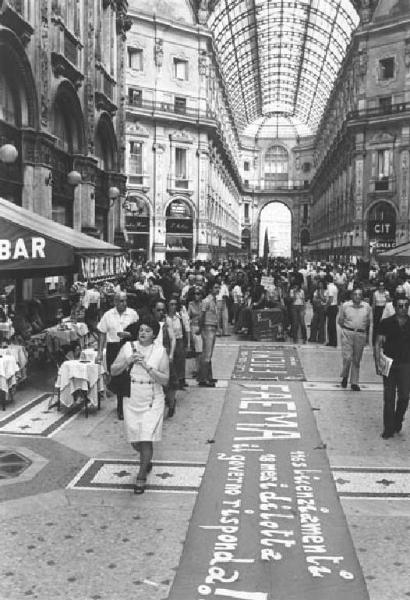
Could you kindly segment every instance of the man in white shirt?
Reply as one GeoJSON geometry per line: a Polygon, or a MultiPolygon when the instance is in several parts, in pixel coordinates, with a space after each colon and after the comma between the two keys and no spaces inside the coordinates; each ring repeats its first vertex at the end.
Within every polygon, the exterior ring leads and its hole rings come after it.
{"type": "Polygon", "coordinates": [[[329,346],[337,347],[337,336],[336,321],[338,310],[338,290],[337,286],[333,282],[333,276],[330,274],[326,275],[327,287],[325,294],[327,301],[327,307],[326,311],[327,319],[327,325],[328,341],[326,345],[329,346]]]}
{"type": "MultiPolygon", "coordinates": [[[[99,344],[96,362],[102,362],[104,348],[106,345],[106,362],[108,374],[124,340],[131,336],[124,330],[130,325],[138,321],[139,317],[135,310],[127,307],[127,296],[126,292],[117,292],[114,297],[114,308],[106,311],[98,324],[97,328],[99,332],[99,344]]],[[[117,414],[119,420],[123,420],[123,402],[122,375],[115,377],[111,377],[109,386],[112,392],[117,393],[117,414]]]]}

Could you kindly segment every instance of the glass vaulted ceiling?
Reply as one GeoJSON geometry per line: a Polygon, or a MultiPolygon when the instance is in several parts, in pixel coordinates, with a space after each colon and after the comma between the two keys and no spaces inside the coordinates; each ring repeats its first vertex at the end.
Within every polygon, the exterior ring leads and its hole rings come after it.
{"type": "Polygon", "coordinates": [[[275,114],[290,116],[314,132],[319,122],[353,32],[359,23],[359,17],[350,0],[218,0],[208,22],[213,35],[238,127],[240,131],[260,117],[275,114]]]}

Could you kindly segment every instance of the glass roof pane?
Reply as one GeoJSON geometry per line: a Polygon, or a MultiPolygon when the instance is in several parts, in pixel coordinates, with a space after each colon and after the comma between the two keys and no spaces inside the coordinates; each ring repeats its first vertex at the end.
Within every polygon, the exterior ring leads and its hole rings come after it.
{"type": "Polygon", "coordinates": [[[284,113],[281,117],[296,118],[303,123],[307,131],[314,131],[319,122],[353,32],[358,25],[359,19],[352,0],[218,0],[208,22],[221,60],[221,68],[224,74],[237,123],[243,125],[256,123],[261,116],[275,112],[284,113]]]}

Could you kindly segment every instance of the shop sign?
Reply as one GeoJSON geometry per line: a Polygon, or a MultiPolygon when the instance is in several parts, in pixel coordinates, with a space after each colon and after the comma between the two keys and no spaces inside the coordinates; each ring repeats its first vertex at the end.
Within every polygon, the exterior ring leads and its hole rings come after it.
{"type": "Polygon", "coordinates": [[[369,239],[376,239],[378,240],[383,239],[387,239],[394,240],[396,233],[396,222],[388,222],[380,220],[368,220],[368,233],[369,239]]]}
{"type": "Polygon", "coordinates": [[[126,215],[126,227],[127,231],[136,232],[140,232],[149,233],[149,218],[147,217],[136,216],[130,215],[126,215]]]}
{"type": "Polygon", "coordinates": [[[45,259],[45,250],[46,240],[42,237],[35,237],[27,238],[19,237],[13,240],[7,239],[0,239],[0,261],[5,261],[25,259],[45,259]]]}
{"type": "Polygon", "coordinates": [[[192,234],[193,230],[193,223],[192,219],[188,219],[172,218],[168,217],[166,225],[167,233],[184,234],[192,234]]]}
{"type": "Polygon", "coordinates": [[[84,279],[105,278],[123,274],[126,270],[126,258],[124,254],[120,256],[105,256],[85,257],[81,258],[81,274],[84,279]]]}

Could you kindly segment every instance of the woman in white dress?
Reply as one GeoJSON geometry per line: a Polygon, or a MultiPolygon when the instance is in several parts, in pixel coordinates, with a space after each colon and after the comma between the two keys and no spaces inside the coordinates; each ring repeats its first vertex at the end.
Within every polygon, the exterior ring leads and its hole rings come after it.
{"type": "Polygon", "coordinates": [[[164,346],[153,343],[159,332],[159,323],[148,314],[138,321],[138,341],[125,343],[111,367],[111,375],[116,376],[126,370],[130,373],[130,384],[128,394],[124,394],[123,412],[126,435],[133,448],[140,453],[140,466],[134,487],[134,494],[141,494],[145,491],[146,479],[152,468],[153,442],[161,440],[164,409],[164,394],[162,386],[168,384],[169,374],[169,360],[164,346]]]}

